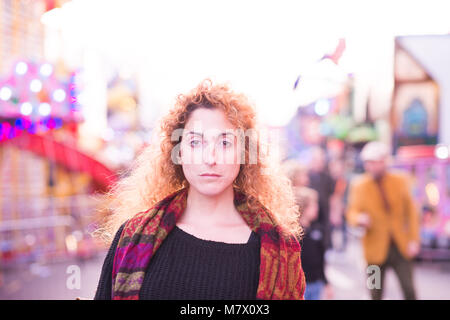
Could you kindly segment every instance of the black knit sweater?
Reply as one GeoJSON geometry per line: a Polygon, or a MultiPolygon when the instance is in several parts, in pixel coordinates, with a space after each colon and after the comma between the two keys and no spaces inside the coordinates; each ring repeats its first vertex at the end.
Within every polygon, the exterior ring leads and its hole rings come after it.
{"type": "MultiPolygon", "coordinates": [[[[200,239],[175,226],[150,260],[139,295],[140,299],[153,300],[175,300],[179,299],[194,300],[255,300],[259,279],[260,257],[260,238],[253,230],[247,244],[232,244],[200,239]]],[[[122,226],[117,233],[105,259],[95,297],[96,300],[111,300],[112,274],[113,262],[117,244],[124,226],[122,226]]]]}

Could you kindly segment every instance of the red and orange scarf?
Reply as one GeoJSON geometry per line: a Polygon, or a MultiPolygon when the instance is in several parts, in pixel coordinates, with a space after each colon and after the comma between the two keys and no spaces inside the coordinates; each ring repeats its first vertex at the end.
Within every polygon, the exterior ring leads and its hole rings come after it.
{"type": "MultiPolygon", "coordinates": [[[[121,235],[115,255],[112,276],[112,296],[113,300],[128,299],[139,299],[139,292],[142,285],[146,269],[151,258],[172,229],[186,208],[188,188],[183,188],[173,193],[157,203],[147,211],[139,213],[127,222],[121,235]]],[[[249,226],[259,235],[261,240],[260,258],[260,273],[256,299],[272,300],[299,300],[304,298],[305,279],[301,264],[301,246],[295,237],[287,239],[281,236],[268,211],[264,206],[260,205],[257,210],[250,210],[246,202],[246,194],[234,190],[234,203],[237,209],[249,226]]]]}

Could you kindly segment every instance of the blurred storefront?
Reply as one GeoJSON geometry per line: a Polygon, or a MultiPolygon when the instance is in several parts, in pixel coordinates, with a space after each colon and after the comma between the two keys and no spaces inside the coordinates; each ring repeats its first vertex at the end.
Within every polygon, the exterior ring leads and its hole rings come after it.
{"type": "MultiPolygon", "coordinates": [[[[362,113],[357,109],[361,106],[355,104],[355,91],[360,90],[355,81],[354,74],[348,72],[341,66],[339,62],[346,49],[346,39],[339,39],[335,47],[312,66],[307,72],[300,74],[294,86],[294,90],[298,107],[296,114],[285,127],[285,131],[287,139],[287,147],[286,158],[295,158],[308,162],[309,150],[315,146],[320,146],[329,151],[329,156],[334,159],[344,159],[348,157],[354,158],[356,154],[365,143],[377,138],[377,130],[375,120],[371,115],[370,95],[367,99],[365,109],[365,117],[361,122],[356,115],[362,113]]],[[[356,169],[352,166],[351,170],[356,169]]]]}
{"type": "Polygon", "coordinates": [[[421,257],[425,259],[450,259],[450,169],[449,152],[450,142],[449,138],[450,100],[449,90],[450,84],[448,75],[450,71],[450,35],[432,36],[404,36],[396,38],[394,73],[395,85],[393,94],[391,116],[391,124],[393,133],[392,142],[396,167],[405,170],[411,174],[412,180],[412,185],[421,214],[422,224],[422,247],[421,257]]]}

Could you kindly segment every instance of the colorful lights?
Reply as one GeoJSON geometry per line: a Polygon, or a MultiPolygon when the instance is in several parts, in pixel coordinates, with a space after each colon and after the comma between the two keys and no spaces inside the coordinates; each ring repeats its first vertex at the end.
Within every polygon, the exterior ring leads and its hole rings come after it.
{"type": "Polygon", "coordinates": [[[28,69],[28,65],[24,62],[18,62],[16,66],[15,71],[18,75],[23,75],[27,73],[28,69]]]}
{"type": "Polygon", "coordinates": [[[58,89],[53,92],[53,100],[57,101],[58,102],[63,102],[65,100],[66,96],[66,94],[64,90],[62,89],[58,89]]]}
{"type": "Polygon", "coordinates": [[[322,116],[326,115],[329,111],[331,106],[330,105],[330,101],[327,99],[318,99],[314,106],[314,110],[317,115],[322,116]]]}
{"type": "Polygon", "coordinates": [[[9,134],[14,131],[10,129],[13,127],[7,122],[2,122],[4,123],[0,123],[0,141],[7,139],[9,139],[11,135],[9,134]]]}
{"type": "Polygon", "coordinates": [[[30,83],[30,90],[35,93],[40,92],[42,89],[42,82],[38,79],[33,79],[30,83]]]}
{"type": "Polygon", "coordinates": [[[53,68],[50,64],[46,63],[40,67],[40,74],[45,77],[47,77],[51,75],[53,71],[53,68]]]}
{"type": "Polygon", "coordinates": [[[72,72],[66,76],[63,80],[56,78],[54,67],[48,63],[38,63],[26,61],[18,61],[13,67],[9,75],[4,78],[0,78],[0,119],[6,119],[0,122],[0,141],[2,141],[14,138],[25,132],[32,134],[40,134],[50,130],[61,128],[65,121],[70,122],[77,122],[81,120],[81,117],[75,113],[77,105],[76,88],[75,81],[76,73],[72,72]]]}
{"type": "Polygon", "coordinates": [[[440,196],[438,188],[436,184],[431,182],[427,184],[425,188],[425,192],[429,201],[429,202],[432,206],[436,206],[439,204],[440,196]]]}
{"type": "Polygon", "coordinates": [[[16,129],[20,130],[24,130],[25,128],[25,121],[23,119],[19,118],[17,120],[16,118],[15,124],[16,125],[14,125],[16,129]]]}
{"type": "Polygon", "coordinates": [[[50,104],[46,103],[41,103],[38,110],[40,115],[45,116],[46,116],[50,115],[51,111],[51,108],[50,104]]]}
{"type": "Polygon", "coordinates": [[[69,252],[76,252],[78,244],[76,239],[74,235],[72,234],[70,234],[66,236],[65,241],[66,247],[68,251],[69,252]]]}
{"type": "Polygon", "coordinates": [[[435,154],[436,158],[443,160],[445,160],[449,158],[450,154],[449,148],[447,146],[443,145],[437,145],[435,149],[435,154]]]}
{"type": "Polygon", "coordinates": [[[0,141],[11,139],[17,136],[19,136],[25,131],[32,134],[42,133],[50,130],[57,129],[62,127],[64,122],[61,118],[45,117],[47,118],[42,118],[38,121],[32,121],[28,118],[18,118],[14,120],[8,121],[0,122],[0,141]]]}
{"type": "Polygon", "coordinates": [[[20,108],[21,115],[28,116],[32,114],[33,108],[32,104],[28,102],[23,102],[20,108]]]}
{"type": "Polygon", "coordinates": [[[8,87],[5,86],[0,89],[0,99],[4,101],[6,101],[10,99],[12,95],[12,90],[8,87]]]}
{"type": "Polygon", "coordinates": [[[8,119],[23,118],[28,118],[35,123],[46,117],[60,118],[70,122],[77,122],[82,119],[73,112],[77,110],[76,84],[75,86],[76,73],[72,72],[62,79],[56,78],[55,69],[49,62],[37,63],[22,60],[17,62],[13,67],[9,76],[0,79],[0,118],[8,119]]]}

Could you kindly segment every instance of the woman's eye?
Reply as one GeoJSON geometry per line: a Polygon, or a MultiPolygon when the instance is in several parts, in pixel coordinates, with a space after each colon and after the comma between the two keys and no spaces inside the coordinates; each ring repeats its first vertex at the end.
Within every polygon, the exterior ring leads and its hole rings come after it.
{"type": "Polygon", "coordinates": [[[200,141],[198,140],[194,140],[190,141],[190,143],[191,147],[195,147],[200,145],[200,141]]]}
{"type": "Polygon", "coordinates": [[[228,141],[224,140],[223,142],[222,140],[222,144],[224,147],[228,147],[232,145],[232,143],[228,141]]]}

